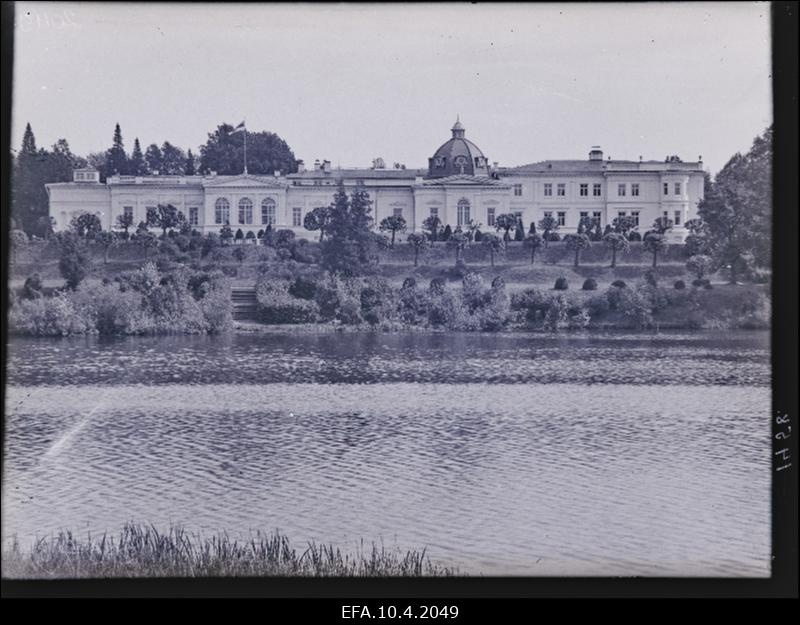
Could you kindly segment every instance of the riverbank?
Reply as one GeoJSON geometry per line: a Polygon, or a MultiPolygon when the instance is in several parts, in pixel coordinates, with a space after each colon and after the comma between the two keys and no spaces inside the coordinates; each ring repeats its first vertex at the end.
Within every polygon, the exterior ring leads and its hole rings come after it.
{"type": "Polygon", "coordinates": [[[151,525],[127,524],[118,535],[79,538],[68,530],[38,541],[26,551],[16,542],[2,552],[3,577],[17,579],[151,577],[253,577],[276,576],[319,577],[362,577],[451,576],[459,574],[458,570],[432,563],[425,550],[388,550],[382,545],[361,546],[352,552],[344,552],[330,545],[310,543],[301,552],[291,546],[288,537],[278,532],[254,534],[248,541],[236,541],[223,532],[210,536],[190,533],[181,527],[171,527],[162,531],[151,525]]]}

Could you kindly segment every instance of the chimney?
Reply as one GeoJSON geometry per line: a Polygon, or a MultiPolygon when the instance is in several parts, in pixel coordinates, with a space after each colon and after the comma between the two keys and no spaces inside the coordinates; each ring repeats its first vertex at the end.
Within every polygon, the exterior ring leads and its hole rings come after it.
{"type": "Polygon", "coordinates": [[[603,153],[600,146],[592,146],[589,155],[589,161],[603,161],[603,153]]]}
{"type": "Polygon", "coordinates": [[[305,167],[304,162],[302,159],[298,160],[297,159],[297,163],[298,173],[304,173],[305,171],[305,167]]]}
{"type": "Polygon", "coordinates": [[[326,173],[330,173],[331,169],[331,162],[328,160],[324,160],[323,163],[323,171],[326,173]]]}
{"type": "Polygon", "coordinates": [[[314,163],[314,171],[320,171],[321,167],[321,165],[319,159],[316,159],[314,163]]]}

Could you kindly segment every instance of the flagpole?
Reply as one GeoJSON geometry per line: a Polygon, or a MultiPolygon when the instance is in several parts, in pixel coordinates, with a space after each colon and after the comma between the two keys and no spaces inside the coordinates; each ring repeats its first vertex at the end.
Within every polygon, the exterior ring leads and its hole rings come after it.
{"type": "Polygon", "coordinates": [[[247,171],[247,158],[246,160],[247,152],[247,135],[246,124],[244,127],[244,172],[245,176],[248,172],[247,171]]]}

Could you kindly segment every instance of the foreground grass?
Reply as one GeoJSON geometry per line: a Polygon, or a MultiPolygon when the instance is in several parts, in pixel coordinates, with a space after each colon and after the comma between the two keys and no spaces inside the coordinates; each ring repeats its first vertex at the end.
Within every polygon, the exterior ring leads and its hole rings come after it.
{"type": "Polygon", "coordinates": [[[383,545],[365,549],[363,543],[354,553],[344,553],[330,545],[310,543],[301,553],[291,547],[287,537],[277,532],[269,534],[258,533],[247,541],[235,541],[223,533],[210,536],[189,533],[180,527],[171,527],[164,533],[153,526],[127,524],[118,536],[78,539],[69,530],[36,542],[28,551],[24,551],[15,539],[9,548],[3,550],[3,577],[33,579],[56,578],[273,576],[389,577],[394,576],[450,576],[458,574],[457,570],[432,564],[425,551],[387,551],[383,545]]]}

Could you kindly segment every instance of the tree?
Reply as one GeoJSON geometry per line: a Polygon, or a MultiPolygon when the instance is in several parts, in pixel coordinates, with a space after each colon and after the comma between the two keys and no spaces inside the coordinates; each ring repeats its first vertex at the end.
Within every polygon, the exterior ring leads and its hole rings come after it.
{"type": "Polygon", "coordinates": [[[142,176],[147,174],[147,166],[140,145],[138,137],[134,141],[134,145],[129,162],[128,169],[130,175],[137,176],[142,176]]]}
{"type": "Polygon", "coordinates": [[[503,239],[504,242],[508,242],[510,239],[509,231],[517,226],[517,217],[512,213],[498,214],[495,220],[495,227],[496,231],[504,230],[503,239]]]}
{"type": "Polygon", "coordinates": [[[188,176],[192,176],[196,174],[196,160],[190,148],[187,152],[186,161],[184,169],[184,174],[188,176]]]}
{"type": "Polygon", "coordinates": [[[467,237],[462,233],[454,233],[447,241],[447,246],[455,251],[456,257],[456,265],[458,265],[461,258],[461,253],[468,243],[467,237]]]}
{"type": "Polygon", "coordinates": [[[666,217],[659,217],[654,221],[653,226],[653,230],[657,233],[662,235],[673,228],[674,222],[666,217]]]}
{"type": "Polygon", "coordinates": [[[630,245],[625,236],[620,233],[615,232],[611,232],[602,237],[605,244],[612,252],[611,267],[615,269],[616,263],[616,257],[619,252],[626,253],[630,250],[630,245]]]}
{"type": "Polygon", "coordinates": [[[118,215],[116,223],[117,227],[122,229],[123,233],[122,237],[125,241],[129,239],[129,229],[133,224],[133,217],[132,213],[124,213],[119,215],[118,215]]]}
{"type": "Polygon", "coordinates": [[[418,260],[420,252],[425,250],[430,245],[428,237],[424,234],[420,233],[412,233],[407,236],[406,241],[414,250],[414,267],[418,266],[418,260]]]}
{"type": "Polygon", "coordinates": [[[536,233],[537,232],[536,225],[534,221],[531,221],[529,226],[529,230],[528,234],[531,235],[536,233]]]}
{"type": "MultiPolygon", "coordinates": [[[[224,122],[213,132],[208,134],[208,140],[200,149],[200,173],[207,174],[213,170],[222,175],[231,175],[242,174],[244,167],[244,132],[234,132],[234,127],[224,122]]],[[[291,148],[276,134],[265,131],[247,133],[247,169],[250,174],[272,175],[277,170],[285,174],[297,172],[297,163],[291,148]]]]}
{"type": "Polygon", "coordinates": [[[234,238],[234,234],[229,224],[227,222],[221,229],[219,235],[223,245],[227,245],[234,238]]]}
{"type": "Polygon", "coordinates": [[[108,256],[110,248],[117,243],[117,238],[113,232],[107,231],[102,231],[97,234],[95,240],[103,247],[104,253],[104,264],[108,264],[108,256]]]}
{"type": "Polygon", "coordinates": [[[185,215],[171,204],[160,204],[156,207],[150,207],[147,212],[147,225],[150,227],[162,228],[162,238],[167,237],[167,230],[171,230],[182,227],[180,226],[186,222],[185,215]]]}
{"type": "Polygon", "coordinates": [[[588,234],[594,226],[594,222],[591,217],[585,216],[581,216],[579,222],[577,232],[579,234],[588,234]]]}
{"type": "Polygon", "coordinates": [[[531,264],[534,265],[535,254],[538,249],[545,245],[543,237],[534,230],[525,238],[524,243],[526,248],[530,249],[531,253],[531,264]]]}
{"type": "Polygon", "coordinates": [[[551,216],[546,216],[539,221],[538,227],[542,232],[545,243],[545,247],[548,247],[549,242],[551,233],[555,232],[559,229],[559,224],[557,220],[551,216]]]}
{"type": "Polygon", "coordinates": [[[712,271],[713,265],[713,259],[707,255],[697,254],[699,255],[694,255],[689,258],[686,263],[686,269],[697,277],[698,280],[702,280],[706,275],[712,271]]]}
{"type": "Polygon", "coordinates": [[[244,234],[241,228],[238,228],[236,232],[235,233],[235,241],[238,242],[243,240],[244,238],[244,234]]]}
{"type": "Polygon", "coordinates": [[[574,266],[578,268],[580,259],[580,254],[582,250],[587,249],[591,247],[591,242],[588,235],[582,233],[580,234],[570,234],[565,237],[566,248],[575,253],[574,260],[574,266]]]}
{"type": "Polygon", "coordinates": [[[525,233],[523,224],[521,219],[517,219],[517,223],[516,223],[514,240],[518,242],[524,241],[525,237],[525,233]]]}
{"type": "Polygon", "coordinates": [[[65,232],[60,236],[61,252],[59,260],[59,270],[61,274],[65,279],[67,287],[73,290],[77,289],[80,283],[87,275],[91,264],[91,255],[85,240],[70,232],[65,232]]]}
{"type": "Polygon", "coordinates": [[[652,267],[657,268],[657,257],[659,253],[663,253],[668,247],[664,234],[651,233],[644,237],[643,242],[644,249],[653,255],[653,262],[652,267]]]}
{"type": "Polygon", "coordinates": [[[402,215],[392,215],[383,219],[380,223],[379,230],[383,232],[391,232],[391,239],[390,248],[394,248],[395,237],[397,232],[404,232],[407,226],[406,221],[402,215]]]}
{"type": "Polygon", "coordinates": [[[636,226],[635,221],[632,217],[625,216],[621,216],[613,219],[612,224],[614,232],[622,235],[628,239],[628,233],[636,226]]]}
{"type": "Polygon", "coordinates": [[[256,243],[256,237],[252,230],[248,230],[248,231],[245,236],[245,240],[248,241],[252,241],[250,242],[256,243]]]}
{"type": "Polygon", "coordinates": [[[12,252],[12,262],[16,263],[19,251],[27,247],[29,240],[24,231],[17,229],[13,229],[10,233],[9,239],[12,252]]]}
{"type": "Polygon", "coordinates": [[[490,263],[493,268],[494,266],[494,262],[495,254],[503,249],[503,242],[496,234],[487,233],[481,237],[481,244],[490,251],[490,263]]]}
{"type": "Polygon", "coordinates": [[[240,264],[242,264],[246,257],[246,253],[244,247],[238,245],[232,252],[234,258],[239,261],[240,264]]]}
{"type": "Polygon", "coordinates": [[[347,277],[357,276],[372,272],[377,263],[376,240],[371,228],[372,223],[371,210],[371,201],[364,185],[358,183],[348,199],[343,181],[339,180],[332,204],[328,229],[329,239],[322,243],[321,265],[330,272],[347,277]]]}
{"type": "Polygon", "coordinates": [[[708,229],[705,223],[702,219],[697,218],[695,219],[687,220],[684,225],[687,230],[691,233],[684,239],[684,245],[685,253],[689,256],[701,254],[708,255],[711,251],[710,246],[708,229]]]}
{"type": "Polygon", "coordinates": [[[142,220],[137,227],[137,231],[132,238],[135,242],[141,246],[144,251],[144,256],[145,260],[148,258],[150,249],[157,246],[158,240],[156,236],[150,232],[146,222],[142,220]]]}
{"type": "Polygon", "coordinates": [[[89,213],[83,213],[71,219],[70,226],[70,230],[75,233],[78,237],[86,239],[94,239],[97,234],[102,230],[101,222],[97,215],[89,213]]]}
{"type": "Polygon", "coordinates": [[[440,233],[441,221],[437,215],[431,215],[422,222],[422,226],[423,232],[427,234],[432,245],[433,245],[438,238],[440,233]]]}
{"type": "Polygon", "coordinates": [[[118,122],[115,127],[112,146],[106,153],[105,168],[105,172],[106,176],[121,175],[127,175],[129,171],[128,157],[125,151],[120,126],[118,122]]]}
{"type": "Polygon", "coordinates": [[[161,160],[162,169],[161,173],[167,175],[183,175],[185,171],[186,156],[183,150],[165,140],[161,147],[161,160]]]}
{"type": "Polygon", "coordinates": [[[736,153],[716,176],[704,199],[698,204],[698,214],[707,225],[709,250],[716,266],[726,269],[731,283],[736,283],[738,277],[749,272],[757,266],[769,266],[771,260],[772,176],[772,127],[768,127],[763,134],[755,139],[749,152],[744,155],[736,153]]]}
{"type": "Polygon", "coordinates": [[[150,174],[163,173],[163,158],[160,147],[155,144],[151,144],[147,149],[145,155],[145,159],[147,171],[150,174]]]}
{"type": "Polygon", "coordinates": [[[326,230],[330,221],[331,215],[331,210],[329,206],[320,206],[313,209],[305,215],[303,223],[306,230],[313,231],[319,230],[320,232],[319,241],[322,242],[326,230]]]}

